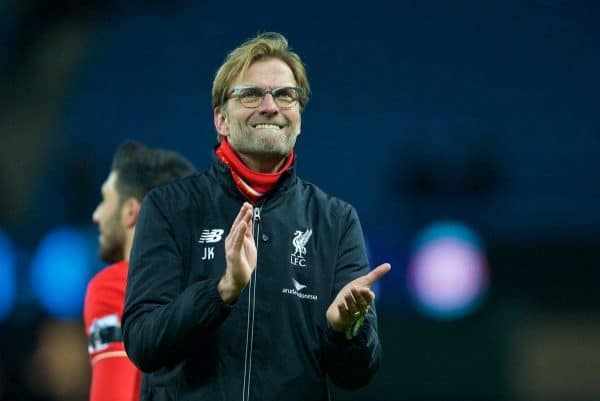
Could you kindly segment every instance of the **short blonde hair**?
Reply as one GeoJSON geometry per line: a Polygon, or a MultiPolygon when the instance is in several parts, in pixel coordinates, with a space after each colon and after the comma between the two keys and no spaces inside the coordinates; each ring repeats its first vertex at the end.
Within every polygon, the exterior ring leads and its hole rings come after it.
{"type": "Polygon", "coordinates": [[[218,70],[213,81],[212,92],[212,106],[213,110],[221,106],[225,103],[230,84],[239,76],[244,76],[251,65],[257,61],[272,58],[280,59],[288,65],[292,71],[298,86],[303,89],[303,93],[299,99],[301,111],[308,102],[310,90],[309,84],[304,64],[298,55],[289,48],[287,39],[281,34],[274,32],[266,32],[259,35],[247,41],[229,53],[224,62],[218,70]]]}

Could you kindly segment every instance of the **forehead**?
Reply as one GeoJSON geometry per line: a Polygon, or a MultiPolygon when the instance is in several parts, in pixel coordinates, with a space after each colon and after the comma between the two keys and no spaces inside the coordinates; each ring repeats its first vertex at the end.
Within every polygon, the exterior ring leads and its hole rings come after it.
{"type": "Polygon", "coordinates": [[[233,81],[233,86],[240,85],[252,85],[270,88],[285,86],[296,86],[297,84],[291,69],[284,61],[276,58],[272,58],[256,61],[251,64],[246,74],[238,77],[233,81]]]}
{"type": "Polygon", "coordinates": [[[109,175],[106,179],[102,185],[102,190],[106,192],[116,192],[116,184],[118,176],[118,173],[115,171],[111,171],[109,175]]]}

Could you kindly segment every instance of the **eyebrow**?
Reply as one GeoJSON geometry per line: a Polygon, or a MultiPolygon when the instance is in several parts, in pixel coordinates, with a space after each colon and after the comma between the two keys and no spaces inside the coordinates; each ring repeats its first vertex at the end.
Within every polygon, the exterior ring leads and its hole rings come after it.
{"type": "Polygon", "coordinates": [[[230,90],[239,89],[253,88],[257,88],[265,90],[272,90],[284,88],[301,88],[297,85],[291,84],[286,84],[274,86],[267,86],[248,84],[242,84],[238,85],[232,86],[230,90]]]}

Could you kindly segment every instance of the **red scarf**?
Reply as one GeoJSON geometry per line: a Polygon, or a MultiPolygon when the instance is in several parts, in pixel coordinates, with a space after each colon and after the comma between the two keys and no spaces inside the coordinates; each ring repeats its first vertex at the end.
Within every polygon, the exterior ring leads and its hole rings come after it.
{"type": "Polygon", "coordinates": [[[289,154],[286,161],[279,171],[275,173],[259,173],[252,170],[245,165],[228,143],[224,137],[215,151],[216,155],[223,163],[229,167],[232,177],[239,191],[254,204],[263,196],[267,194],[275,185],[278,181],[283,173],[292,165],[294,157],[293,149],[289,154]]]}

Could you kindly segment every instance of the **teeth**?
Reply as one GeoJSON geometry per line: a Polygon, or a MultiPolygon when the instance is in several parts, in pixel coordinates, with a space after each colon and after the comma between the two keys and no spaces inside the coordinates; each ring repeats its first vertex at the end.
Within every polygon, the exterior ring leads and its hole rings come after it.
{"type": "Polygon", "coordinates": [[[279,129],[281,128],[277,125],[273,124],[259,124],[255,125],[255,128],[262,129],[279,129]]]}

